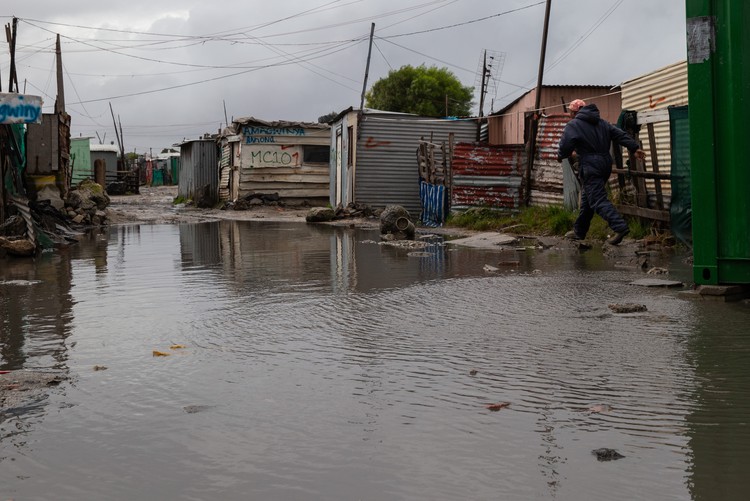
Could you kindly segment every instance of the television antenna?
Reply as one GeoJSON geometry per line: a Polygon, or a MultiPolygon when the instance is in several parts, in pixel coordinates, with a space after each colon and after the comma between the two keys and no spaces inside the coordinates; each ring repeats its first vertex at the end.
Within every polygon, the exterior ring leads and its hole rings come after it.
{"type": "Polygon", "coordinates": [[[478,91],[480,97],[479,112],[479,117],[483,116],[483,110],[486,96],[489,95],[492,100],[491,111],[494,104],[494,100],[497,96],[499,84],[499,79],[503,69],[507,53],[496,51],[491,51],[484,49],[480,55],[476,76],[475,87],[478,91]]]}

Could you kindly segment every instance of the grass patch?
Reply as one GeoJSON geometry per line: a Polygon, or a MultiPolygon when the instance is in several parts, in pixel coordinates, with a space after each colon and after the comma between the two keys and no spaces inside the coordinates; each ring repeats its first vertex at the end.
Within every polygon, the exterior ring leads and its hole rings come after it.
{"type": "Polygon", "coordinates": [[[181,196],[176,196],[173,200],[173,205],[175,205],[182,204],[187,202],[187,200],[185,197],[181,196]]]}
{"type": "Polygon", "coordinates": [[[451,214],[446,225],[480,231],[500,231],[517,234],[562,235],[571,228],[576,217],[576,213],[557,206],[549,206],[547,207],[528,207],[514,212],[496,210],[487,208],[473,208],[459,214],[451,214]]]}
{"type": "MultiPolygon", "coordinates": [[[[527,207],[514,212],[483,208],[472,208],[462,213],[450,214],[446,225],[450,227],[456,227],[479,231],[495,231],[516,234],[525,234],[547,236],[561,236],[572,229],[577,215],[577,211],[569,211],[559,206],[549,206],[545,207],[527,207]]],[[[629,238],[640,239],[662,232],[656,229],[653,223],[641,218],[625,216],[630,231],[629,238]]],[[[586,238],[593,240],[605,240],[614,234],[605,221],[595,214],[586,238]]]]}

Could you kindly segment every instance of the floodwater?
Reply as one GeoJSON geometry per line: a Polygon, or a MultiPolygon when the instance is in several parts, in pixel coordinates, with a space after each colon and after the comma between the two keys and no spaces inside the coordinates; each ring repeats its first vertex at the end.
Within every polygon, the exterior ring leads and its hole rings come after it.
{"type": "MultiPolygon", "coordinates": [[[[601,499],[717,500],[746,499],[750,481],[750,307],[743,303],[727,304],[686,300],[673,289],[644,289],[629,284],[644,272],[614,266],[596,249],[583,253],[559,249],[503,253],[447,246],[438,240],[419,253],[376,245],[377,232],[322,226],[224,221],[199,225],[114,227],[37,261],[0,260],[0,370],[38,370],[59,373],[65,381],[31,395],[19,405],[0,409],[0,499],[215,500],[568,500],[601,499]],[[647,305],[646,313],[614,314],[608,304],[632,302],[647,305]],[[592,449],[614,448],[625,458],[599,462],[592,449]],[[488,274],[482,267],[515,260],[519,263],[488,274]],[[511,404],[493,413],[486,406],[502,402],[511,404]]],[[[690,280],[690,270],[677,257],[670,263],[671,279],[690,280]]]]}

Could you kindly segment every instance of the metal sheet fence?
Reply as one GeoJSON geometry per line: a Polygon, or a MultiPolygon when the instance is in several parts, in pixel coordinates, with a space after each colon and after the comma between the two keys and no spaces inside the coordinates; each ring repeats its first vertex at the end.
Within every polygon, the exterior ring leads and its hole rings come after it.
{"type": "Polygon", "coordinates": [[[517,209],[521,202],[522,169],[525,164],[525,153],[522,145],[491,146],[486,144],[468,143],[457,143],[454,149],[452,163],[453,177],[452,181],[451,208],[459,210],[475,207],[486,207],[502,209],[517,209]]]}

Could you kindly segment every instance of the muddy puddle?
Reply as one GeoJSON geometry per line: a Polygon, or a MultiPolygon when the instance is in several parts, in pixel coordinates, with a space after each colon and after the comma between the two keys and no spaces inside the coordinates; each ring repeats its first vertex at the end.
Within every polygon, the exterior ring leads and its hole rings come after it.
{"type": "MultiPolygon", "coordinates": [[[[76,246],[31,262],[18,260],[0,262],[0,372],[0,499],[234,499],[313,500],[744,499],[749,486],[750,400],[750,309],[747,305],[688,301],[674,289],[634,287],[631,282],[645,275],[640,268],[618,266],[596,249],[584,252],[522,244],[518,250],[484,250],[454,246],[436,237],[417,250],[375,244],[377,231],[296,224],[224,221],[199,225],[123,226],[92,235],[76,246]],[[644,305],[646,311],[618,314],[608,307],[614,303],[644,305]],[[24,392],[28,373],[44,374],[37,387],[24,392]]],[[[671,279],[689,281],[690,269],[677,257],[664,259],[671,279]]]]}

